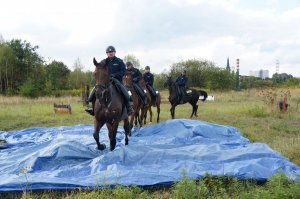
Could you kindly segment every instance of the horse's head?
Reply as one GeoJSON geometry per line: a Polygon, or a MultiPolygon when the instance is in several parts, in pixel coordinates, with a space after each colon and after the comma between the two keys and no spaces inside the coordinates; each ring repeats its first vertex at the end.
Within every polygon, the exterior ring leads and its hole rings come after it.
{"type": "Polygon", "coordinates": [[[166,79],[163,85],[165,88],[172,85],[173,82],[171,76],[166,76],[166,79]]]}
{"type": "Polygon", "coordinates": [[[105,60],[102,60],[102,61],[98,63],[94,57],[93,62],[96,67],[94,72],[96,83],[99,84],[107,85],[109,81],[108,70],[107,66],[106,65],[105,60]]]}
{"type": "Polygon", "coordinates": [[[123,82],[124,86],[129,87],[133,86],[132,85],[133,80],[131,71],[126,71],[125,75],[123,77],[123,82]]]}

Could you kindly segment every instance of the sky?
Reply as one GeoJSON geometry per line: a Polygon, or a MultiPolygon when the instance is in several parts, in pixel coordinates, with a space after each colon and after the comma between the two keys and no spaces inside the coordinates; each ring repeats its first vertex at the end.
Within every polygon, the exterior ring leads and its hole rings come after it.
{"type": "Polygon", "coordinates": [[[116,0],[112,1],[102,0],[42,0],[8,0],[0,0],[0,33],[5,40],[22,39],[39,46],[38,52],[48,62],[53,60],[62,61],[72,70],[76,59],[79,58],[85,70],[94,70],[93,57],[99,60],[106,58],[105,48],[109,45],[115,46],[117,52],[116,56],[122,58],[131,53],[139,59],[142,67],[149,65],[154,73],[167,72],[172,64],[183,60],[194,59],[205,59],[213,62],[219,67],[226,67],[227,56],[229,58],[231,67],[235,69],[237,57],[240,61],[240,74],[249,76],[249,71],[262,70],[269,70],[271,76],[276,70],[276,59],[279,63],[279,73],[287,73],[300,78],[300,0],[183,0],[116,0]]]}

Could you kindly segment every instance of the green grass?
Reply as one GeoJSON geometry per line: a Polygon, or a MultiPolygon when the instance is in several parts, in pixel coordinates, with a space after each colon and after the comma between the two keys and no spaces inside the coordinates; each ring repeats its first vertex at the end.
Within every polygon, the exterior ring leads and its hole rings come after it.
{"type": "MultiPolygon", "coordinates": [[[[220,124],[235,126],[252,142],[262,142],[267,144],[272,148],[285,156],[298,165],[300,165],[300,109],[299,105],[300,93],[300,88],[291,90],[291,98],[288,99],[289,106],[287,112],[281,113],[275,105],[271,106],[265,103],[263,97],[259,94],[264,91],[254,90],[243,91],[237,92],[233,91],[223,92],[207,92],[215,97],[215,101],[209,101],[203,102],[199,101],[198,118],[192,118],[220,124]]],[[[49,98],[28,99],[17,97],[8,97],[0,96],[0,131],[7,131],[32,127],[43,127],[64,126],[68,125],[93,123],[93,118],[84,112],[84,108],[81,103],[80,98],[73,97],[49,98]],[[53,103],[60,103],[71,104],[72,108],[72,115],[56,115],[53,110],[53,103]]],[[[122,195],[125,191],[134,198],[182,198],[171,189],[154,191],[142,190],[137,194],[131,193],[133,190],[121,187],[117,189],[122,195]]],[[[267,194],[272,194],[268,185],[262,186],[251,185],[251,189],[238,188],[241,195],[245,198],[269,198],[267,194]]],[[[110,198],[100,195],[108,193],[92,192],[86,192],[76,191],[75,193],[63,192],[63,197],[70,198],[110,198]]],[[[161,107],[161,122],[170,118],[170,106],[167,100],[168,95],[168,91],[163,91],[162,94],[163,99],[161,107]]],[[[189,118],[192,108],[189,104],[177,106],[175,116],[177,118],[189,118]]],[[[156,121],[156,111],[154,107],[154,116],[153,121],[156,121]]],[[[222,188],[219,195],[213,195],[221,197],[224,190],[222,188]]],[[[45,195],[47,199],[52,196],[51,193],[45,195]]],[[[114,195],[114,198],[122,198],[123,196],[114,195]]],[[[233,196],[224,194],[224,198],[233,196]]],[[[284,190],[293,189],[285,186],[284,190]]],[[[109,191],[114,193],[114,190],[109,191]]]]}

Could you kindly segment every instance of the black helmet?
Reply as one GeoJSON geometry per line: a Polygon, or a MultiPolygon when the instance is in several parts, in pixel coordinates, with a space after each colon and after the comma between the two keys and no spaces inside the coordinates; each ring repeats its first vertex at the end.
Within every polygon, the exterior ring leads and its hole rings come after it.
{"type": "Polygon", "coordinates": [[[151,67],[147,66],[146,65],[145,70],[150,70],[150,68],[151,67]]]}
{"type": "Polygon", "coordinates": [[[133,66],[133,63],[131,61],[127,61],[126,64],[127,68],[129,66],[133,66]]]}
{"type": "Polygon", "coordinates": [[[186,70],[183,70],[182,73],[185,74],[186,74],[186,70]]]}
{"type": "Polygon", "coordinates": [[[106,53],[111,52],[116,52],[115,48],[112,46],[108,46],[106,49],[106,53]]]}

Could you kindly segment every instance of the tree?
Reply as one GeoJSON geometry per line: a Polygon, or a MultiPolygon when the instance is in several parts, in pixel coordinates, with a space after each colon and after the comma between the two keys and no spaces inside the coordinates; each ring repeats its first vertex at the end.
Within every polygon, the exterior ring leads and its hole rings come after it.
{"type": "Polygon", "coordinates": [[[68,68],[63,62],[53,60],[49,65],[46,65],[46,73],[48,85],[51,84],[53,89],[56,90],[65,89],[67,88],[68,76],[70,74],[70,70],[68,68]]]}
{"type": "Polygon", "coordinates": [[[274,83],[282,83],[287,81],[288,79],[293,78],[293,76],[286,73],[280,73],[282,74],[275,73],[274,75],[273,73],[272,79],[274,83]]]}
{"type": "Polygon", "coordinates": [[[16,59],[12,49],[6,44],[4,43],[5,44],[0,44],[0,93],[5,94],[13,93],[14,77],[14,72],[13,72],[16,59]]]}
{"type": "Polygon", "coordinates": [[[188,83],[188,86],[199,87],[203,87],[211,89],[232,89],[233,84],[234,80],[234,77],[231,72],[226,70],[227,69],[217,67],[213,62],[207,60],[203,60],[191,59],[192,60],[182,61],[172,64],[170,73],[174,80],[177,76],[179,76],[182,71],[185,70],[187,71],[187,75],[189,79],[188,83]]]}
{"type": "Polygon", "coordinates": [[[43,64],[43,58],[36,52],[38,48],[38,46],[32,46],[29,42],[20,40],[18,39],[14,39],[6,43],[6,46],[7,45],[12,49],[14,57],[15,57],[14,64],[9,66],[11,67],[10,68],[12,76],[12,84],[11,88],[13,89],[15,93],[17,93],[22,85],[30,78],[34,79],[36,78],[34,75],[34,70],[43,64]]]}
{"type": "Polygon", "coordinates": [[[79,56],[75,61],[73,66],[74,70],[74,71],[76,74],[75,88],[79,88],[80,87],[81,79],[80,77],[82,73],[82,70],[84,67],[81,62],[79,58],[79,56]]]}
{"type": "Polygon", "coordinates": [[[0,45],[4,44],[4,39],[1,33],[0,35],[0,45]]]}
{"type": "Polygon", "coordinates": [[[136,68],[140,68],[140,62],[138,58],[131,54],[129,54],[125,56],[124,59],[123,59],[125,63],[129,61],[131,61],[132,62],[134,67],[136,68]]]}

